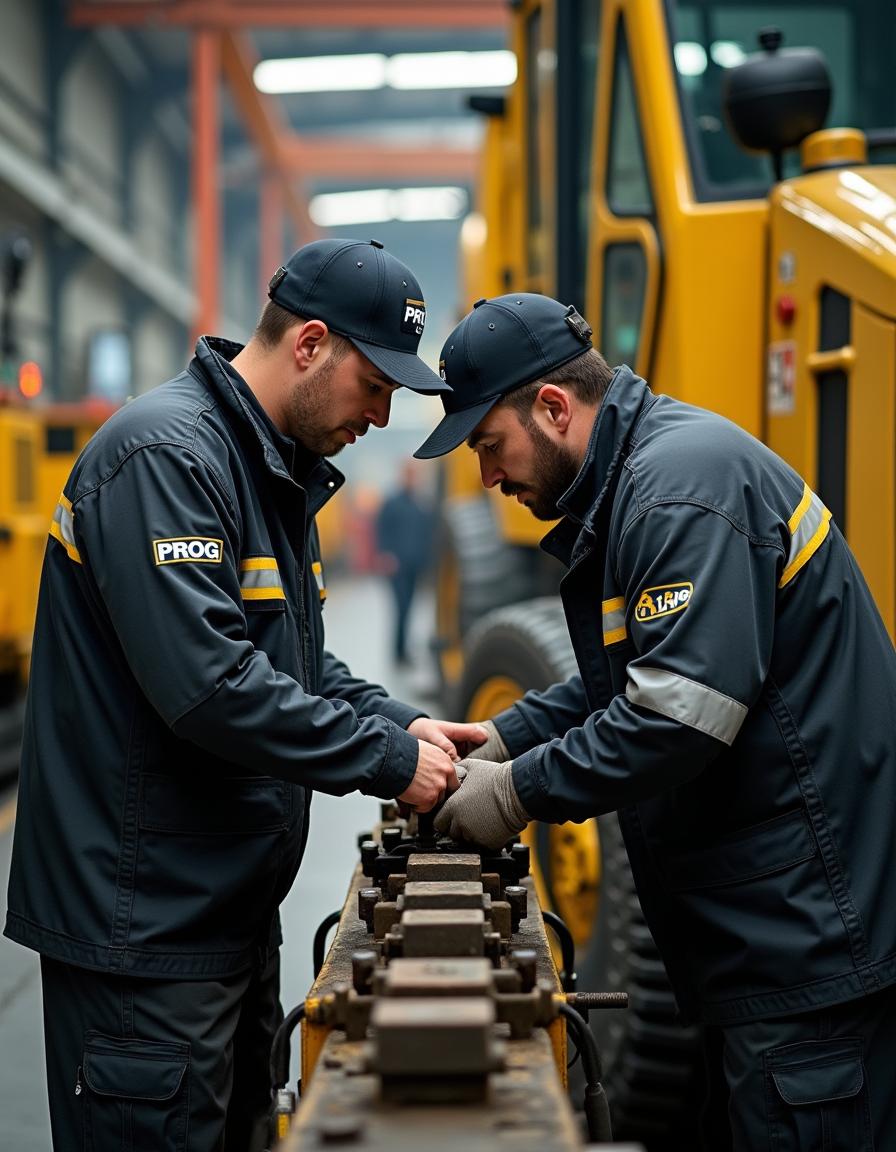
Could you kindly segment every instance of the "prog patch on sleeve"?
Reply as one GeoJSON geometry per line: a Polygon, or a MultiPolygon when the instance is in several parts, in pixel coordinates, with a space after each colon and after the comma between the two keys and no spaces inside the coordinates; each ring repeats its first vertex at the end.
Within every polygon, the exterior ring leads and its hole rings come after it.
{"type": "Polygon", "coordinates": [[[685,610],[688,606],[693,595],[693,584],[689,582],[679,582],[645,589],[639,596],[635,608],[635,619],[640,622],[645,622],[685,610]]]}
{"type": "Polygon", "coordinates": [[[223,540],[219,539],[192,536],[175,538],[156,539],[152,541],[156,566],[176,563],[190,562],[197,563],[221,563],[223,552],[223,540]]]}

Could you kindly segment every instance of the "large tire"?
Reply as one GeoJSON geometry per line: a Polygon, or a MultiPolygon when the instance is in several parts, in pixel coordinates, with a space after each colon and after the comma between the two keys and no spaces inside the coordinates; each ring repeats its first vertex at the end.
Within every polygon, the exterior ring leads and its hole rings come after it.
{"type": "Polygon", "coordinates": [[[508,545],[502,538],[490,499],[484,496],[448,499],[443,503],[437,540],[436,591],[436,635],[434,643],[446,710],[456,715],[456,696],[461,669],[461,651],[464,637],[478,620],[493,610],[535,595],[533,565],[520,562],[519,550],[508,545]]]}
{"type": "MultiPolygon", "coordinates": [[[[615,813],[583,825],[535,826],[534,847],[547,898],[565,918],[578,939],[579,989],[594,991],[628,991],[629,1007],[626,1011],[591,1012],[591,1025],[600,1045],[604,1067],[604,1085],[612,1110],[615,1138],[641,1142],[652,1152],[691,1146],[696,1141],[694,1094],[701,1062],[699,1033],[676,1023],[674,998],[662,962],[643,918],[615,813]],[[569,878],[579,861],[592,860],[589,836],[596,842],[597,868],[577,887],[569,878]],[[588,891],[598,882],[599,892],[588,891]]],[[[471,719],[484,719],[527,689],[542,690],[577,671],[561,603],[553,596],[499,609],[480,620],[467,639],[461,688],[461,715],[471,719]]]]}
{"type": "Polygon", "coordinates": [[[604,1085],[612,1109],[614,1136],[619,1140],[640,1141],[652,1152],[677,1152],[681,1148],[698,1146],[696,1115],[702,1081],[702,1054],[700,1030],[677,1023],[676,1004],[662,960],[643,917],[616,814],[612,813],[598,817],[602,872],[599,906],[594,930],[580,966],[579,981],[581,989],[628,992],[628,1010],[590,1013],[591,1026],[601,1051],[605,1072],[604,1085]]]}
{"type": "Polygon", "coordinates": [[[459,621],[461,634],[466,635],[474,623],[487,613],[499,607],[526,599],[531,593],[532,581],[526,565],[521,565],[516,550],[507,544],[502,538],[491,501],[485,496],[447,501],[443,513],[443,546],[453,552],[459,565],[460,609],[459,621]]]}

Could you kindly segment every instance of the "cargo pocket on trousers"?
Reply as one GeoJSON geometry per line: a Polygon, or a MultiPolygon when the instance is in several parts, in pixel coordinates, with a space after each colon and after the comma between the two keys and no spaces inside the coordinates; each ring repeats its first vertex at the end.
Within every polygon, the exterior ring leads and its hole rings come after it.
{"type": "Polygon", "coordinates": [[[88,1031],[85,1040],[82,1067],[84,1094],[86,1150],[99,1152],[114,1148],[123,1152],[178,1151],[185,1148],[187,1129],[188,1092],[186,1074],[189,1055],[188,1043],[147,1041],[137,1038],[115,1038],[88,1031]]]}
{"type": "Polygon", "coordinates": [[[781,1152],[804,1152],[819,1150],[826,1152],[873,1152],[873,1140],[869,1099],[862,1056],[862,1041],[858,1038],[842,1038],[820,1041],[811,1041],[782,1046],[765,1053],[767,1080],[770,1145],[781,1152]]]}

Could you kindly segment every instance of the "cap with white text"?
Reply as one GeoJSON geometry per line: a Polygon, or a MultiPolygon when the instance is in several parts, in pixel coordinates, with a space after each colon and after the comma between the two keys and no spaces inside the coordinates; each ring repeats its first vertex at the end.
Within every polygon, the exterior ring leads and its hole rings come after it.
{"type": "Polygon", "coordinates": [[[426,307],[420,285],[408,267],[385,250],[379,241],[363,242],[343,239],[327,239],[312,242],[298,250],[270,279],[268,294],[277,305],[302,317],[324,321],[332,331],[345,337],[391,381],[420,393],[446,393],[449,386],[418,357],[417,350],[426,320],[426,307]]]}

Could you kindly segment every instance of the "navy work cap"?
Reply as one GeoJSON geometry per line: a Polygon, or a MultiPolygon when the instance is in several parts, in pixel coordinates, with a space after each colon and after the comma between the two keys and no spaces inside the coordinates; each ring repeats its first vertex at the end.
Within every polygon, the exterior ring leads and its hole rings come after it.
{"type": "Polygon", "coordinates": [[[418,393],[446,393],[449,387],[416,355],[426,318],[426,308],[419,282],[403,263],[387,252],[378,241],[363,242],[343,239],[328,239],[311,242],[297,251],[270,279],[268,294],[277,305],[306,319],[323,320],[332,331],[345,337],[391,380],[418,393]]]}
{"type": "Polygon", "coordinates": [[[551,298],[534,293],[517,293],[479,301],[448,337],[441,354],[440,373],[452,390],[441,397],[446,415],[414,456],[421,459],[434,458],[447,453],[466,440],[490,409],[506,394],[546,375],[585,352],[591,345],[591,329],[573,306],[566,306],[551,298]]]}

